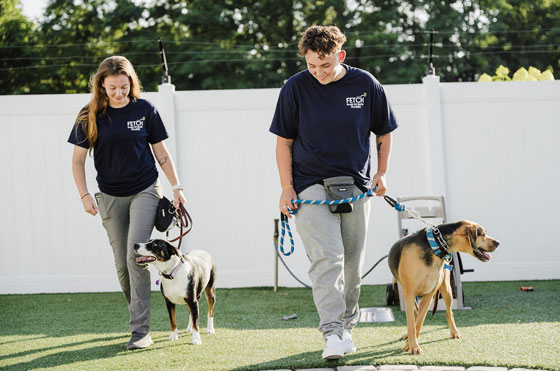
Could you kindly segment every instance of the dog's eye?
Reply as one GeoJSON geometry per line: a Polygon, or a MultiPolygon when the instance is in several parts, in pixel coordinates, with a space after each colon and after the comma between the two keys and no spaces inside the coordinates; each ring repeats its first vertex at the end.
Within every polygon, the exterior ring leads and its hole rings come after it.
{"type": "Polygon", "coordinates": [[[477,236],[483,236],[485,235],[485,231],[481,228],[477,228],[477,236]]]}

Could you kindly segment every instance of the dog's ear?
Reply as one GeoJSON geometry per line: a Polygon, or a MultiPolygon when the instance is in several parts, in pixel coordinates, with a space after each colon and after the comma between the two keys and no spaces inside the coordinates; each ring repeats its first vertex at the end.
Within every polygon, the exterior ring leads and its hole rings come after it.
{"type": "Polygon", "coordinates": [[[467,239],[468,239],[472,249],[477,249],[476,241],[477,239],[477,226],[473,224],[467,224],[465,228],[465,232],[467,239]]]}
{"type": "Polygon", "coordinates": [[[177,248],[170,243],[166,241],[165,240],[166,246],[165,250],[166,250],[169,257],[173,256],[171,255],[176,255],[180,257],[180,253],[179,253],[177,248]]]}

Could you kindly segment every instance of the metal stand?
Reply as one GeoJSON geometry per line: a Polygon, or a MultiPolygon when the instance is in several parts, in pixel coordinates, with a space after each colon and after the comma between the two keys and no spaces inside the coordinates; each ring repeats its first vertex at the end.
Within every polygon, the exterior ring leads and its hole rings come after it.
{"type": "MultiPolygon", "coordinates": [[[[405,203],[409,209],[413,209],[418,212],[421,218],[426,219],[441,219],[441,223],[433,222],[435,224],[444,224],[447,220],[444,196],[414,196],[412,197],[402,197],[396,199],[400,203],[405,203]],[[414,206],[409,203],[420,203],[423,206],[414,206]]],[[[463,269],[461,258],[459,253],[452,253],[452,259],[453,269],[451,273],[451,284],[453,295],[453,302],[452,309],[472,309],[469,307],[464,307],[463,294],[463,290],[461,280],[461,274],[474,271],[473,269],[467,270],[463,269]]],[[[405,237],[408,233],[408,229],[403,227],[403,221],[413,219],[410,215],[405,212],[398,212],[398,220],[399,238],[405,237]]],[[[401,285],[397,283],[399,302],[401,311],[405,311],[405,305],[401,285]]],[[[438,310],[445,310],[446,308],[444,300],[439,298],[438,310]]],[[[387,296],[389,299],[389,291],[387,296]]],[[[391,288],[388,285],[388,290],[391,288]]]]}
{"type": "Polygon", "coordinates": [[[274,263],[274,292],[278,292],[278,257],[277,250],[279,233],[278,229],[278,225],[279,219],[274,219],[274,235],[273,237],[275,246],[274,263]]]}

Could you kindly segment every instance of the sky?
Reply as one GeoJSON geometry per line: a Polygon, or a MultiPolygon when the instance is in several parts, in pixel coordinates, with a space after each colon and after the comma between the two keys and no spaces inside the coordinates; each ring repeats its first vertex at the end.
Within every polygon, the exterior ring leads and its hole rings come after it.
{"type": "Polygon", "coordinates": [[[23,6],[22,11],[24,15],[31,19],[36,19],[43,15],[43,14],[49,0],[20,0],[23,6]]]}
{"type": "MultiPolygon", "coordinates": [[[[25,16],[32,20],[39,18],[43,15],[49,0],[20,0],[23,6],[22,11],[25,16]]],[[[134,0],[135,3],[142,3],[147,0],[134,0]]]]}

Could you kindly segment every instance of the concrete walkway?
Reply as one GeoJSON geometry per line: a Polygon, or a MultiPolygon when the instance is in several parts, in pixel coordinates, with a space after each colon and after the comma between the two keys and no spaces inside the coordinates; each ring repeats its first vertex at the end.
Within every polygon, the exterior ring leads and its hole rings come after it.
{"type": "MultiPolygon", "coordinates": [[[[421,371],[541,371],[532,369],[516,368],[509,369],[505,367],[496,367],[474,366],[466,368],[465,367],[445,366],[424,366],[418,367],[414,365],[382,365],[378,367],[372,366],[343,366],[331,368],[296,369],[295,371],[412,371],[416,370],[421,371]]],[[[290,369],[281,369],[273,371],[294,371],[290,369]]]]}

